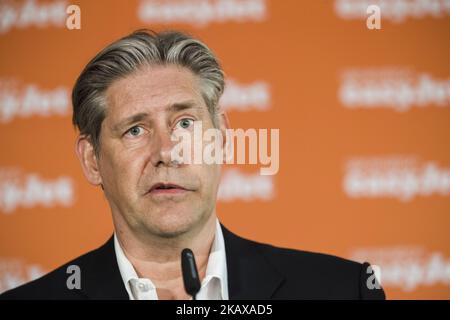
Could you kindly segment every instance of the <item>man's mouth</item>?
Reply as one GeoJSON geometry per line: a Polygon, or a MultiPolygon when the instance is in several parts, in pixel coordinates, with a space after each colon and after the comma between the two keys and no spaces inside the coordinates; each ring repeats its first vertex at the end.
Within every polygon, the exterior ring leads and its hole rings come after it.
{"type": "Polygon", "coordinates": [[[179,185],[171,183],[157,183],[153,185],[149,191],[150,194],[155,194],[153,195],[160,194],[178,194],[187,192],[189,190],[179,185]]]}

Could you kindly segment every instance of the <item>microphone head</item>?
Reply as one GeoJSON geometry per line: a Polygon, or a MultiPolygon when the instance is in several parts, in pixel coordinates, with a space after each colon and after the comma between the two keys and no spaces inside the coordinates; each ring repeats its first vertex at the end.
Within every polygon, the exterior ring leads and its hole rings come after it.
{"type": "Polygon", "coordinates": [[[196,295],[200,289],[201,285],[196,264],[193,252],[187,248],[182,250],[181,257],[182,272],[185,289],[188,294],[192,296],[196,295]]]}

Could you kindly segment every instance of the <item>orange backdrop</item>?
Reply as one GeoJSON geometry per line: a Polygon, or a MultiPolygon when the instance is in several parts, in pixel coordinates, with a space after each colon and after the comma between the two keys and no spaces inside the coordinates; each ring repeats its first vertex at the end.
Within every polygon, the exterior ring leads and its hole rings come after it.
{"type": "Polygon", "coordinates": [[[0,292],[32,279],[103,243],[113,233],[109,209],[100,189],[90,186],[84,178],[74,152],[75,131],[71,125],[71,88],[85,64],[104,46],[136,29],[179,29],[194,34],[208,44],[221,59],[227,78],[227,88],[221,103],[228,111],[233,128],[280,128],[280,170],[276,176],[259,176],[259,166],[225,166],[217,214],[227,227],[245,237],[282,246],[333,254],[356,260],[366,260],[381,267],[381,280],[389,298],[450,298],[450,1],[395,1],[333,0],[309,1],[287,0],[181,0],[83,1],[37,0],[1,1],[0,9],[0,292]],[[368,4],[378,4],[381,11],[381,29],[371,30],[366,25],[368,4]],[[80,7],[81,29],[68,30],[66,9],[71,3],[80,7]]]}

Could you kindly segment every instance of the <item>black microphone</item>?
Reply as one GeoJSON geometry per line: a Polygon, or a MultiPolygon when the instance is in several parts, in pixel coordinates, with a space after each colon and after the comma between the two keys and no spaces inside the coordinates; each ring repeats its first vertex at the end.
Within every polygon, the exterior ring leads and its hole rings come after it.
{"type": "Polygon", "coordinates": [[[193,300],[196,300],[196,295],[199,291],[201,286],[196,264],[195,259],[193,252],[190,249],[186,248],[181,251],[181,262],[184,285],[186,292],[193,297],[193,300]]]}

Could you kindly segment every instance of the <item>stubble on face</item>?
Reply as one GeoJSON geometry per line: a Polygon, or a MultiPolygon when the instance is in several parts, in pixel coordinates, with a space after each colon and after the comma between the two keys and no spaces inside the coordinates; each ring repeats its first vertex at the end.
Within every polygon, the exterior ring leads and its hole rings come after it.
{"type": "Polygon", "coordinates": [[[186,117],[202,122],[204,130],[212,127],[212,121],[200,92],[197,77],[186,68],[171,66],[163,66],[144,69],[114,82],[107,91],[106,95],[108,103],[107,115],[102,125],[99,163],[106,197],[112,209],[115,227],[124,231],[164,238],[174,238],[186,233],[200,228],[215,215],[215,203],[221,168],[217,165],[189,165],[173,166],[167,159],[167,155],[174,143],[170,141],[170,134],[179,119],[186,117]],[[180,187],[180,192],[167,192],[151,190],[157,183],[174,184],[180,187]],[[138,125],[141,129],[137,130],[139,136],[131,136],[128,130],[138,125]],[[135,122],[124,123],[134,115],[142,115],[135,118],[135,122]],[[185,104],[189,107],[176,109],[172,106],[185,104]]]}

